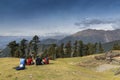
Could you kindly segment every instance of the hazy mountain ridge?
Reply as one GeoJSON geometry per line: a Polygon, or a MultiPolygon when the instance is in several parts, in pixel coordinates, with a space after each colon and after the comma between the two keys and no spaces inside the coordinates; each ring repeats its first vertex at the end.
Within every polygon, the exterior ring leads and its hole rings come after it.
{"type": "MultiPolygon", "coordinates": [[[[113,41],[118,40],[120,40],[120,34],[119,36],[120,32],[120,29],[112,30],[106,30],[108,31],[102,30],[88,29],[86,30],[80,31],[74,34],[68,36],[68,33],[67,35],[63,34],[65,35],[59,35],[61,34],[57,35],[57,33],[55,37],[55,35],[53,36],[39,36],[40,40],[42,44],[46,44],[57,43],[55,44],[67,43],[69,41],[75,42],[73,41],[78,40],[82,40],[84,43],[93,42],[91,43],[100,42],[104,43],[113,41]]],[[[0,48],[2,48],[2,49],[6,47],[7,44],[11,41],[16,40],[18,42],[22,40],[24,38],[28,40],[31,40],[33,36],[0,36],[0,48]]]]}
{"type": "Polygon", "coordinates": [[[60,43],[63,43],[61,42],[65,43],[70,40],[70,41],[74,42],[76,40],[81,40],[85,42],[86,43],[90,42],[95,43],[96,42],[100,42],[104,43],[113,41],[118,40],[120,40],[120,34],[119,36],[120,32],[120,29],[114,30],[106,30],[108,31],[102,30],[88,29],[86,30],[80,31],[70,36],[63,38],[65,39],[60,40],[60,43]]]}
{"type": "MultiPolygon", "coordinates": [[[[81,40],[85,43],[91,42],[93,43],[98,42],[102,42],[103,44],[103,46],[105,50],[106,51],[111,49],[114,43],[119,43],[120,45],[120,34],[119,36],[120,32],[120,29],[114,30],[110,30],[112,31],[108,30],[109,31],[102,30],[96,30],[90,29],[86,30],[80,31],[76,33],[66,37],[64,35],[61,39],[60,41],[58,38],[58,37],[51,38],[47,37],[49,38],[45,37],[47,38],[40,37],[41,44],[45,44],[45,45],[41,46],[40,48],[39,46],[40,50],[47,47],[45,46],[47,45],[48,46],[53,43],[57,44],[66,43],[70,40],[70,41],[75,42],[75,40],[81,40]],[[66,38],[63,38],[64,37],[66,38]]],[[[9,36],[5,37],[7,36],[0,36],[0,45],[3,45],[5,46],[6,43],[6,46],[9,42],[14,40],[18,41],[18,42],[24,38],[28,40],[31,40],[33,36],[26,37],[26,36],[19,37],[17,36],[11,36],[13,37],[9,36]]],[[[3,53],[6,53],[3,55],[1,54],[0,56],[9,56],[9,52],[8,50],[10,49],[6,48],[4,50],[3,48],[3,53]]],[[[4,46],[0,46],[2,47],[4,46]]]]}
{"type": "MultiPolygon", "coordinates": [[[[23,39],[25,39],[29,41],[32,40],[33,36],[0,36],[0,49],[4,49],[6,47],[8,43],[15,40],[15,41],[19,42],[23,39]]],[[[40,36],[38,35],[40,39],[41,43],[45,44],[44,43],[46,44],[55,43],[59,42],[57,41],[60,40],[67,36],[69,34],[63,34],[65,35],[61,34],[63,35],[58,35],[54,36],[56,35],[52,36],[53,35],[49,36],[40,36]]]]}
{"type": "Polygon", "coordinates": [[[59,40],[50,38],[46,39],[45,39],[41,41],[41,44],[57,44],[59,40]]]}
{"type": "Polygon", "coordinates": [[[33,37],[29,36],[0,36],[0,49],[2,49],[6,47],[9,42],[14,41],[14,40],[18,42],[22,40],[24,38],[28,40],[29,40],[33,37]]]}

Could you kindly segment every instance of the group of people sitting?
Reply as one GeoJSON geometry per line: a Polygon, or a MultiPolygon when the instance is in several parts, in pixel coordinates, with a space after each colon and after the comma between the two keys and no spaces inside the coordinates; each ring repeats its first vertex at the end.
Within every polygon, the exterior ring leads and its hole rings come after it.
{"type": "Polygon", "coordinates": [[[24,70],[25,69],[25,65],[34,65],[34,64],[38,65],[49,64],[49,58],[47,57],[43,58],[43,59],[38,56],[37,55],[36,59],[32,59],[32,56],[29,56],[26,60],[24,57],[20,58],[20,64],[17,68],[16,66],[16,70],[24,70]]]}

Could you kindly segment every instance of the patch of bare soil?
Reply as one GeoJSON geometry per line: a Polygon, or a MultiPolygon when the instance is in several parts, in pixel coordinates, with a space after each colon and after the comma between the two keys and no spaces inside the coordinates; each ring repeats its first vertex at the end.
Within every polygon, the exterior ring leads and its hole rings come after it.
{"type": "Polygon", "coordinates": [[[116,68],[120,67],[120,66],[116,65],[108,64],[101,64],[103,65],[98,65],[100,66],[96,67],[96,71],[98,72],[102,72],[108,70],[115,68],[116,68]]]}
{"type": "Polygon", "coordinates": [[[92,60],[87,60],[79,63],[78,65],[82,67],[85,67],[88,68],[86,67],[90,68],[94,68],[100,65],[106,63],[102,60],[90,59],[92,60]]]}
{"type": "Polygon", "coordinates": [[[108,65],[108,62],[104,60],[101,60],[92,59],[84,61],[83,61],[79,63],[79,66],[87,68],[98,72],[102,72],[108,70],[116,68],[119,68],[120,66],[120,65],[116,65],[111,63],[112,64],[109,63],[108,65]]]}

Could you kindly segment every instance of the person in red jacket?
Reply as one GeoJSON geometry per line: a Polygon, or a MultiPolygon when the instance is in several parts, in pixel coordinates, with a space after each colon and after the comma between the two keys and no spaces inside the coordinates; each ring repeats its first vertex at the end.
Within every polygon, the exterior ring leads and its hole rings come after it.
{"type": "Polygon", "coordinates": [[[30,56],[27,60],[27,65],[32,65],[33,63],[32,57],[30,56]]]}
{"type": "Polygon", "coordinates": [[[45,64],[49,64],[49,58],[47,57],[46,56],[43,60],[44,65],[45,64]]]}
{"type": "Polygon", "coordinates": [[[43,58],[43,63],[46,64],[47,64],[46,58],[43,58]]]}

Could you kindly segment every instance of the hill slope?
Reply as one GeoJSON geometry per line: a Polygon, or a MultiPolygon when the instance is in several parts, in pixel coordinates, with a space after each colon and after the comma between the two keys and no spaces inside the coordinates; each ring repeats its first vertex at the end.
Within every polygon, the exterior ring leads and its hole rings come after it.
{"type": "Polygon", "coordinates": [[[19,59],[15,58],[0,58],[0,63],[3,63],[1,64],[0,65],[0,79],[3,80],[120,80],[120,77],[116,76],[114,76],[114,74],[112,70],[108,70],[103,72],[96,72],[96,70],[92,70],[97,66],[94,61],[94,55],[92,56],[83,57],[81,58],[82,57],[72,58],[68,58],[58,59],[54,61],[50,61],[50,64],[46,65],[38,66],[33,65],[31,66],[26,66],[27,69],[21,71],[17,71],[12,68],[16,66],[19,64],[19,59]],[[83,66],[85,67],[78,65],[82,62],[85,62],[90,63],[86,66],[88,67],[83,66]],[[91,62],[92,60],[92,66],[90,66],[91,62]]]}

